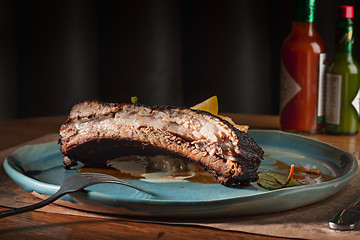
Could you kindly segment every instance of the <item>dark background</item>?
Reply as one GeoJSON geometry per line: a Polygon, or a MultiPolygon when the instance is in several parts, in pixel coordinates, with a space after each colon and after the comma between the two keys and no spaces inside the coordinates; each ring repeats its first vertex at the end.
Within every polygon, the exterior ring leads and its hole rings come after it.
{"type": "MultiPolygon", "coordinates": [[[[278,114],[280,49],[282,41],[291,30],[292,12],[292,0],[155,0],[151,1],[81,0],[0,0],[0,119],[6,119],[38,116],[67,114],[74,103],[89,99],[97,99],[114,102],[129,102],[131,96],[138,96],[141,103],[152,105],[159,104],[191,106],[213,95],[218,95],[221,112],[253,113],[258,114],[278,114]]],[[[355,58],[360,60],[360,48],[357,40],[360,39],[360,3],[356,0],[318,0],[317,28],[326,43],[328,51],[328,60],[333,59],[335,44],[335,24],[338,4],[349,4],[355,6],[355,58]]]]}

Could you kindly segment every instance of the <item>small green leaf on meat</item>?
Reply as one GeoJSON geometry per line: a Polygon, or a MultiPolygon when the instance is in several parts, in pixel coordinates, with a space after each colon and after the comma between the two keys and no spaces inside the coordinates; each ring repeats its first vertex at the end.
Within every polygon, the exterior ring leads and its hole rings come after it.
{"type": "Polygon", "coordinates": [[[132,96],[131,99],[131,103],[136,104],[138,103],[138,97],[136,96],[132,96]]]}

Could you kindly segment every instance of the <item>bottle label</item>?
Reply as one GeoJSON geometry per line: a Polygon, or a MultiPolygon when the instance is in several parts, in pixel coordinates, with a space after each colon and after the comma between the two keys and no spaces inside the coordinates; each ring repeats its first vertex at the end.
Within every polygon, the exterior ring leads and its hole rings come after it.
{"type": "Polygon", "coordinates": [[[342,75],[328,74],[330,73],[326,74],[326,104],[325,119],[326,123],[331,124],[339,125],[340,123],[341,98],[342,75]]]}
{"type": "Polygon", "coordinates": [[[319,74],[318,97],[318,107],[317,118],[318,124],[321,124],[322,123],[324,118],[325,100],[325,81],[326,61],[326,53],[321,53],[319,59],[319,74]]]}
{"type": "Polygon", "coordinates": [[[356,110],[359,116],[360,112],[360,89],[359,89],[356,96],[352,102],[352,104],[356,110]]]}
{"type": "Polygon", "coordinates": [[[297,93],[301,91],[301,87],[289,73],[283,63],[282,61],[281,63],[280,76],[280,112],[297,93]]]}

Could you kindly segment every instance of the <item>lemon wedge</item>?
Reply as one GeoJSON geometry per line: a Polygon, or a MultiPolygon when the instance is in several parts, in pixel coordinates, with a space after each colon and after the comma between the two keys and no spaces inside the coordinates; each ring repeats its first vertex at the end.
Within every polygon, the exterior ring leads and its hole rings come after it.
{"type": "Polygon", "coordinates": [[[247,132],[247,131],[249,127],[250,126],[244,125],[239,125],[234,122],[233,121],[230,117],[219,115],[217,116],[227,121],[231,124],[236,128],[240,130],[240,131],[247,132]]]}
{"type": "Polygon", "coordinates": [[[217,116],[227,121],[231,124],[236,128],[240,130],[240,131],[247,132],[249,126],[245,125],[237,125],[230,117],[218,115],[218,100],[217,96],[212,96],[204,101],[199,103],[192,107],[191,108],[191,109],[205,111],[217,116]]]}
{"type": "Polygon", "coordinates": [[[191,109],[205,111],[215,115],[218,115],[218,100],[217,96],[212,96],[204,101],[199,103],[192,107],[191,108],[191,109]]]}

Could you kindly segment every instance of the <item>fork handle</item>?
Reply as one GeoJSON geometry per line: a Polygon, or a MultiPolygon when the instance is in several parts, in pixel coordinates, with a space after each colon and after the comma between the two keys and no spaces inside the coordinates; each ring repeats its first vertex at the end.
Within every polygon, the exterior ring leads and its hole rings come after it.
{"type": "Polygon", "coordinates": [[[0,212],[0,218],[6,217],[34,210],[45,206],[53,202],[65,194],[59,194],[57,191],[55,194],[44,200],[38,203],[31,205],[23,207],[13,209],[0,212]]]}

